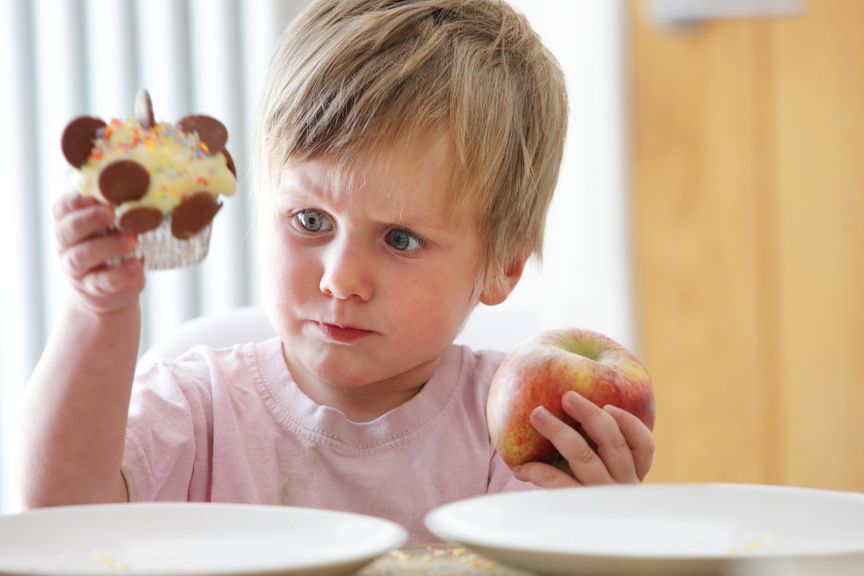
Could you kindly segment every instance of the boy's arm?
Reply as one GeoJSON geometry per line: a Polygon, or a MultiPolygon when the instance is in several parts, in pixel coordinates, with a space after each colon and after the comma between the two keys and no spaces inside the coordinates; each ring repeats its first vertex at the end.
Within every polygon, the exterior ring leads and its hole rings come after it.
{"type": "Polygon", "coordinates": [[[62,197],[55,207],[55,228],[60,256],[73,289],[25,392],[26,415],[24,419],[21,487],[25,506],[30,507],[65,504],[128,501],[128,495],[121,471],[127,414],[140,336],[140,311],[139,298],[144,282],[143,266],[139,260],[129,260],[116,267],[105,267],[105,259],[126,254],[134,245],[134,239],[120,234],[103,234],[114,218],[109,209],[75,193],[62,197]]]}
{"type": "Polygon", "coordinates": [[[124,444],[126,420],[139,340],[140,314],[137,306],[109,314],[96,315],[71,302],[63,312],[26,390],[26,402],[23,493],[26,507],[66,504],[127,501],[126,487],[120,472],[124,444]]]}

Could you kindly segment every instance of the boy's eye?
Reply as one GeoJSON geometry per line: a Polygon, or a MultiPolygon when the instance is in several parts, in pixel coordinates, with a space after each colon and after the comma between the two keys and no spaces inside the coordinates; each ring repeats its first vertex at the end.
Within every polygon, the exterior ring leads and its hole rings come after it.
{"type": "Polygon", "coordinates": [[[423,240],[410,232],[396,228],[388,231],[385,236],[386,243],[396,250],[409,252],[423,248],[425,244],[423,240]]]}
{"type": "Polygon", "coordinates": [[[332,225],[325,215],[318,211],[314,210],[304,210],[299,212],[294,216],[304,231],[315,232],[328,231],[332,229],[332,225]]]}

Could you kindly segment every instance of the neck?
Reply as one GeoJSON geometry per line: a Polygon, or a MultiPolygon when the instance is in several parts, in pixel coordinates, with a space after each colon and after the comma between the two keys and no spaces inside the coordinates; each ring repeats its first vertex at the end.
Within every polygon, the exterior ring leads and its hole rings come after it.
{"type": "Polygon", "coordinates": [[[283,358],[290,375],[302,392],[317,404],[335,409],[344,414],[347,419],[356,422],[369,422],[405,403],[418,394],[437,368],[438,360],[413,368],[409,371],[384,380],[357,385],[346,386],[319,380],[315,375],[289,359],[283,350],[283,358]]]}

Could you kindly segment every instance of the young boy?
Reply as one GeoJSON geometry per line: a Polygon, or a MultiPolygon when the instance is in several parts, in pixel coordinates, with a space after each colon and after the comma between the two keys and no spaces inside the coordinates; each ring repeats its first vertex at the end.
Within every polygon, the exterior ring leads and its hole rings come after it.
{"type": "Polygon", "coordinates": [[[279,338],[220,351],[198,347],[178,359],[135,371],[140,329],[139,296],[145,283],[141,263],[133,260],[111,269],[104,262],[132,250],[134,237],[99,235],[114,222],[110,209],[72,192],[55,206],[57,244],[73,291],[30,383],[23,486],[27,505],[143,500],[226,501],[324,507],[388,517],[408,527],[412,544],[430,540],[422,519],[433,507],[460,498],[521,488],[640,481],[651,467],[652,434],[639,420],[619,410],[598,408],[575,394],[564,395],[562,405],[594,443],[596,450],[574,429],[540,409],[531,416],[534,426],[551,440],[570,463],[572,477],[547,464],[530,463],[511,473],[491,447],[485,423],[485,394],[502,354],[478,353],[451,344],[476,304],[500,304],[517,284],[528,256],[540,254],[545,216],[557,178],[567,119],[564,81],[557,66],[524,19],[501,2],[481,0],[317,0],[285,31],[271,64],[260,111],[253,171],[258,202],[258,233],[266,308],[279,338]]]}

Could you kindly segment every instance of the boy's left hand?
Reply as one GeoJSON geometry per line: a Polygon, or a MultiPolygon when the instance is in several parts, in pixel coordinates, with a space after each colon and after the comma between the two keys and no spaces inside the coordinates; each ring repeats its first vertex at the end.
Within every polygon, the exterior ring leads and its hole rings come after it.
{"type": "Polygon", "coordinates": [[[651,430],[635,416],[619,408],[609,405],[601,408],[575,392],[566,392],[562,398],[562,407],[565,413],[581,426],[582,430],[596,446],[596,451],[579,431],[568,425],[541,406],[531,413],[530,420],[535,429],[550,441],[570,466],[573,477],[552,465],[538,462],[529,462],[514,469],[515,476],[520,480],[532,483],[543,488],[641,482],[648,472],[652,464],[655,444],[651,430]]]}

